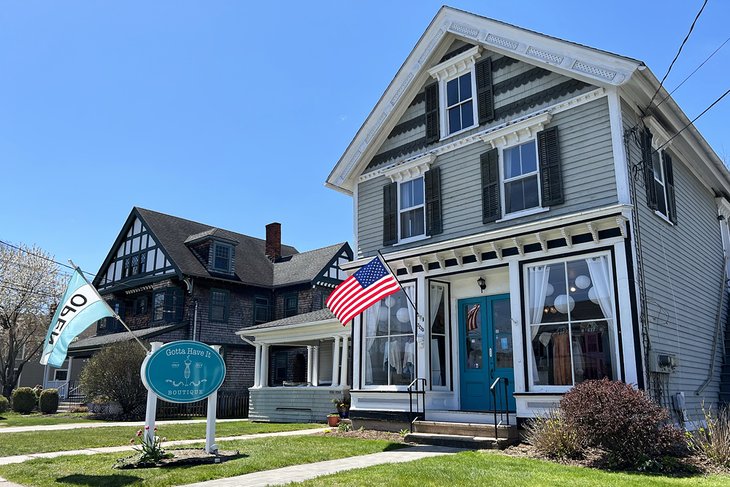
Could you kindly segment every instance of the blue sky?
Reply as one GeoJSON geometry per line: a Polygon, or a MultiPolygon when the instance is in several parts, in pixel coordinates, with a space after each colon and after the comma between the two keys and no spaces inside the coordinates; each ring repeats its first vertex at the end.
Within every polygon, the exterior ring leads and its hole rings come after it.
{"type": "MultiPolygon", "coordinates": [[[[307,2],[175,1],[148,2],[7,1],[0,12],[0,240],[39,245],[64,262],[70,258],[95,273],[133,206],[141,206],[263,238],[265,223],[281,221],[284,241],[304,251],[352,238],[352,203],[349,197],[323,187],[324,180],[442,3],[430,1],[307,2]]],[[[562,38],[644,60],[661,79],[702,1],[616,1],[600,6],[582,1],[499,2],[485,1],[452,1],[452,6],[562,38]]],[[[711,0],[665,85],[674,87],[729,36],[730,2],[711,0]]],[[[674,95],[691,119],[727,89],[730,42],[674,95]]],[[[721,157],[730,158],[727,123],[730,118],[730,98],[725,99],[698,122],[699,129],[721,157]]]]}

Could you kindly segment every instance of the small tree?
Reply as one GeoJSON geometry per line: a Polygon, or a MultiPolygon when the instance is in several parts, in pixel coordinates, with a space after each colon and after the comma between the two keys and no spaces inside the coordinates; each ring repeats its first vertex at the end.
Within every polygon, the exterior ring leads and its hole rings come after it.
{"type": "Polygon", "coordinates": [[[145,404],[147,391],[142,383],[140,375],[141,364],[145,357],[145,352],[135,340],[112,345],[104,348],[90,359],[81,373],[81,385],[90,403],[95,397],[104,396],[119,404],[122,410],[122,415],[127,416],[134,414],[145,404]]]}
{"type": "Polygon", "coordinates": [[[45,414],[53,414],[57,413],[59,404],[59,394],[57,389],[49,388],[51,389],[44,389],[41,393],[39,397],[38,403],[38,407],[41,412],[45,414]]]}
{"type": "Polygon", "coordinates": [[[62,278],[59,274],[57,265],[52,261],[52,257],[40,248],[21,245],[17,249],[0,243],[0,323],[0,384],[2,388],[2,395],[9,398],[18,381],[25,364],[36,357],[43,344],[45,335],[62,290],[62,278]]]}

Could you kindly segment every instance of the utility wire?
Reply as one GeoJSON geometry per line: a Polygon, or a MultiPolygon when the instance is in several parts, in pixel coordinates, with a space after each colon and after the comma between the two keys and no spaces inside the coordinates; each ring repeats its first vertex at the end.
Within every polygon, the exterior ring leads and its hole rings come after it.
{"type": "Polygon", "coordinates": [[[730,37],[729,37],[717,48],[693,71],[678,85],[665,97],[656,105],[657,108],[662,105],[665,101],[691,77],[706,63],[726,44],[730,41],[730,37]]]}
{"type": "Polygon", "coordinates": [[[652,103],[656,96],[659,92],[664,82],[667,78],[671,71],[673,66],[677,60],[681,53],[683,48],[690,36],[694,28],[696,23],[703,11],[708,1],[709,0],[704,0],[702,6],[697,14],[694,19],[690,27],[689,31],[682,42],[679,48],[666,73],[662,79],[658,87],[647,106],[647,110],[651,107],[652,103]]]}
{"type": "Polygon", "coordinates": [[[692,120],[678,131],[676,134],[671,137],[663,144],[651,153],[657,152],[663,148],[690,126],[714,106],[722,100],[726,96],[730,93],[730,88],[725,93],[718,98],[704,110],[692,120]]]}
{"type": "MultiPolygon", "coordinates": [[[[0,240],[0,244],[10,247],[23,252],[40,258],[45,260],[70,269],[73,270],[77,270],[70,265],[57,261],[41,254],[35,253],[4,241],[0,240]]],[[[82,271],[79,267],[79,270],[88,276],[93,277],[94,279],[95,275],[85,271],[82,271]]]]}

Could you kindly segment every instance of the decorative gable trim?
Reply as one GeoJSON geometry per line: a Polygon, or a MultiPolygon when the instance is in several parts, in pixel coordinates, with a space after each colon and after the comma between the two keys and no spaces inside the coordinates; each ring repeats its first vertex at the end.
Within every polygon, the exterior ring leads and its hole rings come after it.
{"type": "Polygon", "coordinates": [[[475,63],[477,59],[481,57],[482,46],[476,46],[429,69],[428,72],[432,77],[439,81],[458,75],[470,70],[475,63]]]}
{"type": "Polygon", "coordinates": [[[656,147],[662,147],[665,143],[667,146],[671,146],[673,141],[674,140],[670,141],[671,136],[669,134],[658,121],[654,116],[650,115],[643,118],[644,124],[648,127],[653,137],[653,142],[656,147]],[[669,142],[667,145],[668,140],[669,142]]]}
{"type": "Polygon", "coordinates": [[[491,131],[479,136],[482,141],[490,145],[490,148],[497,148],[515,145],[534,138],[535,134],[543,129],[550,121],[552,117],[551,113],[547,112],[538,114],[503,127],[497,130],[491,131]]]}
{"type": "Polygon", "coordinates": [[[376,146],[384,141],[407,106],[400,103],[404,96],[414,97],[428,73],[424,69],[429,60],[444,53],[445,45],[444,39],[458,37],[488,48],[494,52],[544,67],[550,66],[553,71],[594,84],[619,86],[626,83],[642,63],[628,58],[551,37],[491,19],[448,7],[442,7],[398,72],[393,80],[328,177],[325,185],[350,195],[357,178],[358,168],[372,156],[376,146]]]}
{"type": "Polygon", "coordinates": [[[389,178],[393,182],[406,181],[422,175],[429,170],[431,165],[436,160],[436,154],[428,153],[419,156],[415,158],[406,160],[401,163],[384,170],[382,174],[389,178]]]}

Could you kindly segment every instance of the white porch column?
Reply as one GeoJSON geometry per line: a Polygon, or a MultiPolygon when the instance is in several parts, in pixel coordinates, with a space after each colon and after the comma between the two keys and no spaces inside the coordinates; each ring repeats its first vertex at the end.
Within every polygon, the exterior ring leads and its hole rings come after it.
{"type": "Polygon", "coordinates": [[[331,387],[338,387],[338,370],[340,358],[340,336],[334,336],[333,346],[332,369],[332,382],[331,387]]]}
{"type": "Polygon", "coordinates": [[[262,347],[261,358],[261,362],[260,387],[268,387],[269,357],[269,344],[263,344],[262,347]]]}
{"type": "Polygon", "coordinates": [[[347,386],[348,364],[348,359],[349,341],[347,336],[343,337],[341,367],[340,386],[347,386]]]}
{"type": "Polygon", "coordinates": [[[312,377],[311,381],[313,386],[319,386],[319,346],[313,346],[313,360],[312,377]]]}
{"type": "Polygon", "coordinates": [[[307,376],[306,380],[309,386],[312,384],[313,369],[312,365],[313,357],[313,346],[307,346],[307,362],[306,364],[307,376]]]}
{"type": "Polygon", "coordinates": [[[255,344],[255,361],[254,378],[254,382],[253,387],[256,388],[260,387],[261,383],[260,381],[261,377],[260,378],[261,372],[261,358],[262,346],[259,344],[255,344]]]}

